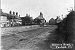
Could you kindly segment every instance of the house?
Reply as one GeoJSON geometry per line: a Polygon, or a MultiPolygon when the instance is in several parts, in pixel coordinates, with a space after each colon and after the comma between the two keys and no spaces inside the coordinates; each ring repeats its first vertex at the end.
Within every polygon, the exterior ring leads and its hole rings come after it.
{"type": "Polygon", "coordinates": [[[40,12],[40,15],[34,19],[34,22],[37,24],[45,24],[46,21],[44,17],[43,16],[42,12],[40,12]]]}
{"type": "Polygon", "coordinates": [[[1,8],[0,11],[1,12],[0,15],[1,13],[0,18],[0,27],[5,27],[10,25],[8,24],[9,22],[7,18],[8,13],[7,15],[7,13],[3,13],[1,8]]]}
{"type": "Polygon", "coordinates": [[[21,20],[20,17],[19,18],[17,11],[15,15],[15,12],[13,12],[13,15],[11,11],[8,13],[2,12],[2,9],[0,9],[1,12],[0,19],[1,22],[0,23],[1,27],[10,27],[15,26],[20,24],[17,22],[21,22],[18,20],[21,20]]]}
{"type": "Polygon", "coordinates": [[[26,14],[26,16],[24,17],[20,17],[22,21],[22,24],[23,26],[28,25],[32,25],[33,19],[34,18],[30,17],[30,15],[26,14]]]}
{"type": "Polygon", "coordinates": [[[61,16],[57,16],[56,20],[55,18],[56,23],[60,23],[62,21],[60,17],[61,16]]]}
{"type": "Polygon", "coordinates": [[[55,20],[56,19],[52,18],[49,20],[49,24],[52,25],[56,24],[55,20]]]}

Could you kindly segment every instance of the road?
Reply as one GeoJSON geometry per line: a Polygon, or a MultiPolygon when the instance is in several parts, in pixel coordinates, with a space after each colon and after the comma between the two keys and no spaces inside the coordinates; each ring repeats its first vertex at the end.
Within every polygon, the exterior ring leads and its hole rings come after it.
{"type": "Polygon", "coordinates": [[[47,43],[45,43],[45,40],[47,40],[47,38],[56,27],[57,26],[51,26],[49,27],[42,27],[37,29],[26,31],[16,33],[8,35],[5,35],[1,37],[2,41],[1,43],[4,49],[7,50],[49,50],[51,48],[47,46],[46,47],[47,43]]]}

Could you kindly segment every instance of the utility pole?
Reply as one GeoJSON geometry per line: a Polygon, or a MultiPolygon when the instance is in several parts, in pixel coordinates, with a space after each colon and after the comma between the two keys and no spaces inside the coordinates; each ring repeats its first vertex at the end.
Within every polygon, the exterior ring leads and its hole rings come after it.
{"type": "Polygon", "coordinates": [[[1,0],[0,1],[0,17],[1,15],[1,10],[2,12],[1,7],[1,0]]]}
{"type": "Polygon", "coordinates": [[[75,0],[74,1],[74,12],[75,10],[75,0]]]}

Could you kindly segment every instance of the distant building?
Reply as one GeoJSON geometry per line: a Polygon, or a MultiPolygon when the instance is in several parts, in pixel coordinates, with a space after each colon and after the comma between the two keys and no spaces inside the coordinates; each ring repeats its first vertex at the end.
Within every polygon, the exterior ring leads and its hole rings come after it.
{"type": "MultiPolygon", "coordinates": [[[[46,21],[44,17],[43,16],[42,12],[40,12],[40,15],[33,20],[37,21],[38,18],[40,21],[39,25],[40,24],[45,24],[46,21]]],[[[36,23],[36,24],[37,24],[38,23],[36,23]]]]}
{"type": "Polygon", "coordinates": [[[52,18],[49,20],[49,24],[52,25],[56,24],[55,20],[56,19],[52,18]]]}
{"type": "Polygon", "coordinates": [[[3,13],[1,8],[0,10],[0,27],[3,27],[8,26],[9,20],[8,22],[6,15],[7,17],[7,13],[3,13]]]}
{"type": "Polygon", "coordinates": [[[28,25],[32,25],[33,19],[34,18],[30,17],[30,15],[26,14],[26,16],[24,17],[20,17],[22,21],[22,24],[23,26],[28,25]]]}
{"type": "Polygon", "coordinates": [[[1,13],[0,18],[1,23],[0,21],[1,27],[9,27],[13,26],[18,25],[20,21],[19,22],[20,19],[18,15],[18,14],[13,13],[13,15],[11,11],[8,13],[10,14],[2,12],[2,9],[0,9],[1,13]]]}
{"type": "Polygon", "coordinates": [[[60,23],[62,21],[60,17],[61,16],[57,16],[56,20],[55,18],[56,23],[60,23]]]}

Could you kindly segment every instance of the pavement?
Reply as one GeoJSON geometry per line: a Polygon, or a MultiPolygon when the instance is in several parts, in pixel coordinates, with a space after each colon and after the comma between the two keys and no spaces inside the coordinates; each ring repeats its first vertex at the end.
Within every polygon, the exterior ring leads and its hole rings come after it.
{"type": "Polygon", "coordinates": [[[29,31],[23,31],[23,32],[19,32],[14,34],[10,34],[10,35],[5,35],[1,37],[1,40],[2,41],[1,44],[2,44],[2,50],[50,50],[50,47],[49,44],[47,44],[45,41],[47,40],[47,38],[56,27],[56,26],[51,26],[51,27],[42,27],[37,29],[29,30],[29,31]],[[48,46],[47,46],[48,45],[48,46]]]}

